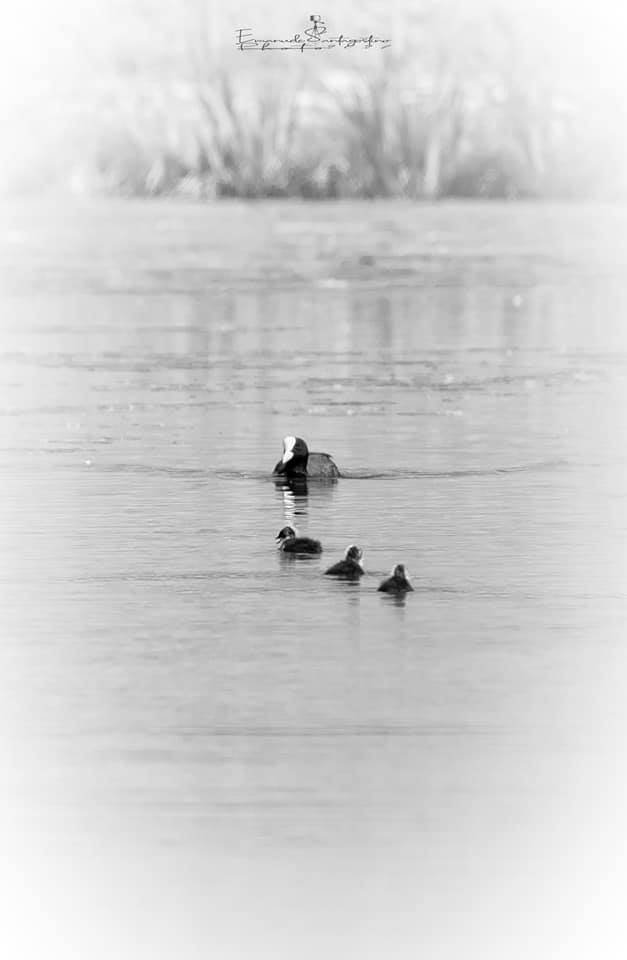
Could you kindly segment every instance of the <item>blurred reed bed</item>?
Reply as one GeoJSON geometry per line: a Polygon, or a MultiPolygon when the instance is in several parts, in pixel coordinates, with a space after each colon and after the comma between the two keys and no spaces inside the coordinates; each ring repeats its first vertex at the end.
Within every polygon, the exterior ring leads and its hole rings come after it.
{"type": "Polygon", "coordinates": [[[475,89],[470,97],[451,87],[434,93],[410,87],[401,71],[336,77],[313,85],[297,78],[252,88],[220,70],[210,81],[161,87],[158,83],[126,85],[110,95],[94,116],[85,116],[59,146],[44,157],[45,173],[30,174],[30,180],[66,185],[76,192],[133,195],[177,194],[207,200],[222,197],[372,198],[379,197],[433,198],[451,196],[502,198],[593,196],[598,166],[594,143],[585,140],[569,105],[506,100],[503,93],[484,98],[475,89]]]}
{"type": "Polygon", "coordinates": [[[81,194],[176,195],[207,201],[223,197],[366,198],[382,197],[422,199],[445,197],[528,198],[583,198],[624,193],[626,185],[624,139],[611,104],[601,111],[594,91],[568,89],[557,70],[546,70],[542,51],[530,62],[523,42],[508,24],[491,19],[469,24],[443,14],[425,21],[422,46],[417,50],[393,49],[376,56],[335,58],[330,54],[281,61],[256,54],[211,55],[209,50],[186,60],[185,39],[174,63],[132,64],[104,72],[91,87],[65,91],[43,124],[20,109],[25,148],[0,186],[14,191],[61,187],[81,194]],[[27,147],[37,136],[43,141],[38,150],[27,147]]]}

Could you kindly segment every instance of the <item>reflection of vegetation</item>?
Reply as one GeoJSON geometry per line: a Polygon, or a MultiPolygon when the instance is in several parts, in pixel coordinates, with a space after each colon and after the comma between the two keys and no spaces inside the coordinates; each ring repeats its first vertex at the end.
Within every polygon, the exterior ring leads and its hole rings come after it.
{"type": "Polygon", "coordinates": [[[99,80],[98,89],[82,90],[68,106],[61,144],[52,138],[41,153],[36,170],[21,169],[10,185],[25,186],[65,181],[80,190],[146,194],[176,192],[202,199],[223,196],[376,197],[434,198],[444,196],[527,197],[593,195],[601,189],[612,194],[624,189],[624,159],[620,120],[609,107],[600,121],[594,96],[568,86],[557,64],[510,20],[491,14],[470,14],[454,0],[422,4],[409,27],[404,22],[388,52],[363,56],[308,55],[297,62],[290,54],[222,56],[220,66],[206,69],[216,54],[188,24],[174,53],[164,59],[163,48],[134,63],[128,51],[99,80]]]}

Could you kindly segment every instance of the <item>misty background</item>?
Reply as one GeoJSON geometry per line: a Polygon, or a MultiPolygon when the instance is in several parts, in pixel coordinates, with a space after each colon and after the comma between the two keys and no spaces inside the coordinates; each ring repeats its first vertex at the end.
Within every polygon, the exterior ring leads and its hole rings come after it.
{"type": "Polygon", "coordinates": [[[500,0],[380,3],[345,0],[315,11],[283,1],[223,4],[208,0],[45,4],[41,0],[16,6],[4,14],[1,56],[4,149],[0,170],[2,192],[69,191],[77,194],[178,195],[204,199],[219,197],[450,197],[612,199],[626,196],[624,20],[620,4],[511,2],[500,0]],[[235,48],[236,30],[247,26],[259,40],[288,37],[307,28],[312,11],[325,18],[328,34],[360,37],[371,33],[391,40],[390,48],[295,52],[241,52],[235,48]]]}

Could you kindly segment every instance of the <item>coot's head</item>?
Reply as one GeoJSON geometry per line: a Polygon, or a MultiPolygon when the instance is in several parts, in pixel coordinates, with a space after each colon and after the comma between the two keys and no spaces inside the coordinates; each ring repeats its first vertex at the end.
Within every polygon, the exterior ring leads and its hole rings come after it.
{"type": "Polygon", "coordinates": [[[359,564],[363,555],[362,549],[355,545],[350,545],[347,549],[345,555],[345,560],[351,560],[359,564]]]}
{"type": "Polygon", "coordinates": [[[275,539],[279,546],[279,547],[286,541],[290,540],[295,539],[296,535],[296,531],[290,526],[286,526],[280,530],[275,539]]]}
{"type": "Polygon", "coordinates": [[[309,451],[307,445],[303,439],[292,436],[286,436],[283,441],[283,446],[284,450],[282,459],[276,466],[274,470],[275,474],[289,476],[299,475],[306,476],[309,451]]]}
{"type": "Polygon", "coordinates": [[[401,563],[394,566],[392,573],[392,576],[397,579],[409,582],[405,566],[405,565],[401,563]]]}

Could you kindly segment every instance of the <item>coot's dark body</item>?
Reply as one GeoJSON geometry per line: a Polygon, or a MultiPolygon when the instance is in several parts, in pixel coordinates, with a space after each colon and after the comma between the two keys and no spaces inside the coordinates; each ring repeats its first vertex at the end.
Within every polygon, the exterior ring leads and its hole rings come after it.
{"type": "Polygon", "coordinates": [[[378,588],[378,591],[397,594],[405,593],[414,589],[407,577],[404,564],[397,564],[393,569],[391,576],[382,582],[378,588]]]}
{"type": "Polygon", "coordinates": [[[291,526],[286,526],[279,531],[276,538],[279,548],[282,552],[298,554],[308,554],[313,555],[322,553],[322,546],[320,541],[307,537],[298,537],[295,530],[291,526]]]}
{"type": "Polygon", "coordinates": [[[337,479],[340,475],[339,469],[329,454],[317,452],[310,453],[304,439],[289,436],[284,438],[283,443],[284,451],[282,459],[276,464],[272,475],[296,480],[317,479],[328,480],[337,479]]]}
{"type": "Polygon", "coordinates": [[[326,575],[334,576],[343,579],[355,580],[362,576],[364,572],[360,562],[363,555],[362,551],[357,545],[352,545],[347,548],[344,559],[335,564],[325,571],[326,575]]]}

